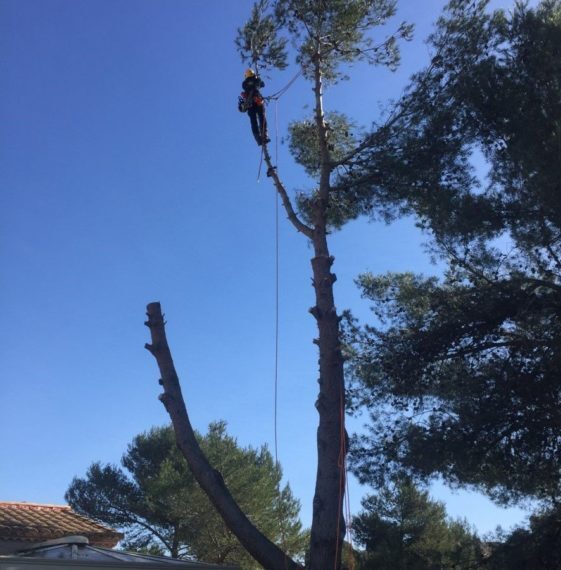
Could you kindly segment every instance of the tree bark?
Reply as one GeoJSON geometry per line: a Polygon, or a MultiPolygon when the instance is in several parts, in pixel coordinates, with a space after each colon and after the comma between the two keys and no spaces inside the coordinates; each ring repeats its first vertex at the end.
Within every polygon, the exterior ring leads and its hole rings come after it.
{"type": "Polygon", "coordinates": [[[227,488],[220,473],[211,466],[199,446],[190,422],[166,336],[164,319],[161,310],[160,303],[155,302],[147,305],[147,313],[148,319],[145,324],[150,330],[152,343],[144,346],[155,358],[161,374],[160,383],[165,391],[159,396],[170,417],[174,428],[177,445],[186,459],[194,476],[226,524],[253,558],[267,569],[274,570],[297,570],[302,568],[258,530],[241,510],[227,488]]]}
{"type": "MultiPolygon", "coordinates": [[[[291,223],[312,242],[315,256],[311,259],[315,304],[310,310],[318,325],[318,339],[314,341],[319,347],[319,391],[316,406],[319,416],[317,435],[318,459],[310,544],[309,570],[340,570],[345,524],[342,512],[344,499],[346,446],[344,369],[340,343],[340,320],[335,307],[333,287],[336,277],[331,271],[334,259],[330,254],[327,239],[327,215],[330,197],[330,179],[333,166],[328,144],[328,128],[325,122],[322,100],[322,77],[319,63],[321,59],[318,51],[315,66],[315,116],[320,149],[320,173],[318,194],[312,210],[313,226],[306,225],[297,215],[273,164],[267,146],[263,147],[264,159],[291,223]]],[[[258,531],[239,508],[228,491],[219,473],[211,467],[198,446],[191,427],[165,336],[164,325],[159,303],[150,303],[148,307],[148,322],[152,335],[152,345],[146,346],[158,361],[165,393],[160,397],[172,419],[179,447],[186,458],[195,477],[227,524],[250,554],[268,570],[294,570],[300,567],[258,531]]]]}
{"type": "Polygon", "coordinates": [[[320,166],[319,189],[313,209],[313,228],[300,223],[295,223],[295,215],[284,187],[272,162],[268,148],[264,146],[264,158],[285,206],[289,218],[298,230],[311,240],[314,250],[314,257],[311,261],[315,296],[315,305],[310,310],[318,325],[318,338],[314,342],[319,346],[319,392],[316,406],[319,416],[317,435],[318,459],[310,544],[310,570],[339,570],[341,566],[341,557],[345,532],[345,522],[342,514],[345,484],[346,434],[345,428],[344,375],[343,360],[340,343],[340,319],[336,311],[333,288],[336,277],[330,270],[334,260],[330,254],[327,239],[327,213],[330,196],[330,177],[333,166],[328,145],[328,129],[325,123],[322,99],[322,77],[319,63],[321,59],[319,52],[316,58],[314,87],[315,99],[315,118],[320,148],[320,166]]]}
{"type": "Polygon", "coordinates": [[[317,304],[310,310],[316,320],[319,334],[318,340],[319,350],[319,393],[316,405],[319,416],[317,439],[318,461],[312,520],[310,566],[310,570],[339,569],[341,564],[341,556],[345,531],[345,523],[342,513],[345,483],[345,466],[346,444],[344,420],[345,409],[344,396],[344,373],[340,342],[339,320],[334,303],[333,287],[336,277],[330,270],[334,259],[329,254],[325,237],[320,235],[314,239],[315,256],[312,260],[313,282],[317,304]]]}
{"type": "Polygon", "coordinates": [[[330,254],[327,239],[327,214],[330,196],[331,158],[328,143],[328,132],[324,115],[320,44],[318,39],[314,69],[315,118],[320,150],[320,172],[318,196],[313,208],[314,228],[312,240],[315,256],[311,261],[316,305],[310,310],[318,325],[319,367],[319,393],[316,405],[319,416],[317,435],[318,460],[311,535],[311,570],[339,569],[341,565],[341,556],[345,531],[345,522],[342,515],[345,483],[345,458],[346,454],[344,388],[344,371],[340,343],[339,318],[336,311],[333,288],[336,277],[331,271],[334,259],[330,254]]]}

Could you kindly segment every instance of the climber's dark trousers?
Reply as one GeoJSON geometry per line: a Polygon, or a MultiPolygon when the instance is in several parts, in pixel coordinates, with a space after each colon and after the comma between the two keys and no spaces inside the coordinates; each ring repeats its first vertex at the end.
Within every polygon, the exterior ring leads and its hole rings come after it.
{"type": "Polygon", "coordinates": [[[267,136],[266,123],[263,105],[254,105],[249,108],[248,112],[250,119],[252,132],[258,145],[262,144],[262,134],[267,136]]]}

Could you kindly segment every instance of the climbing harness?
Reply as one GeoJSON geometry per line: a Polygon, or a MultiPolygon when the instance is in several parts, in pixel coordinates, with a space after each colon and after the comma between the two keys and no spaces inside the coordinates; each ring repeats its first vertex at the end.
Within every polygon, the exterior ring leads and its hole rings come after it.
{"type": "Polygon", "coordinates": [[[242,91],[238,97],[238,110],[243,113],[248,111],[253,105],[262,106],[264,103],[265,98],[257,95],[253,97],[253,100],[250,100],[248,92],[242,91]]]}
{"type": "Polygon", "coordinates": [[[243,92],[238,96],[238,110],[243,113],[247,112],[250,107],[249,101],[248,100],[247,93],[243,92]]]}

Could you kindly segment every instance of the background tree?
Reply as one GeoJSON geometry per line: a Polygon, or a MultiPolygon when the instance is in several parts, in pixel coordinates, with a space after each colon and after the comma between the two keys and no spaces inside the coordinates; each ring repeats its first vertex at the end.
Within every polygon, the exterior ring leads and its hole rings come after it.
{"type": "Polygon", "coordinates": [[[365,497],[362,502],[363,510],[353,521],[354,536],[358,544],[364,546],[365,550],[359,557],[359,569],[394,570],[425,570],[447,568],[468,569],[477,564],[480,558],[478,539],[463,522],[447,520],[443,503],[431,500],[427,492],[419,490],[410,480],[401,480],[383,487],[375,494],[365,497]]]}
{"type": "MultiPolygon", "coordinates": [[[[113,465],[91,464],[85,478],[74,478],[66,494],[66,499],[75,510],[99,521],[122,529],[125,533],[125,549],[166,553],[175,558],[193,557],[206,562],[235,564],[247,569],[259,567],[227,528],[198,485],[176,445],[172,427],[161,427],[136,436],[121,459],[122,468],[113,465]]],[[[299,503],[293,496],[289,486],[279,487],[282,474],[280,466],[276,464],[267,448],[240,447],[234,438],[227,434],[225,422],[217,422],[210,425],[207,435],[197,437],[210,462],[219,469],[236,499],[263,533],[293,556],[303,556],[307,534],[303,533],[299,517],[299,503]]]]}
{"type": "MultiPolygon", "coordinates": [[[[330,252],[327,236],[329,230],[358,215],[351,202],[333,188],[333,182],[341,169],[345,169],[357,146],[347,150],[338,136],[350,122],[342,114],[334,115],[330,121],[338,127],[331,130],[325,115],[323,98],[325,86],[344,78],[344,65],[359,61],[393,67],[398,64],[397,38],[410,36],[411,28],[403,23],[395,33],[375,41],[372,29],[387,22],[395,13],[396,0],[274,0],[257,2],[248,22],[240,30],[236,43],[243,61],[260,69],[283,68],[288,60],[286,46],[290,44],[300,74],[313,85],[313,113],[306,128],[293,125],[290,147],[296,160],[313,178],[312,188],[298,196],[297,202],[288,192],[272,162],[267,146],[263,146],[264,159],[291,223],[308,239],[313,250],[312,267],[315,302],[310,311],[317,323],[319,337],[314,341],[319,347],[319,392],[316,405],[319,415],[317,438],[318,462],[311,531],[309,567],[315,570],[339,569],[345,526],[342,510],[345,483],[345,461],[347,442],[344,422],[345,390],[340,321],[335,304],[333,287],[336,277],[331,271],[334,260],[330,252]],[[311,140],[315,143],[311,154],[306,147],[311,140]]],[[[178,443],[195,475],[228,525],[252,555],[266,568],[282,570],[295,567],[294,562],[258,533],[231,496],[220,477],[206,461],[194,438],[165,335],[160,305],[152,302],[148,307],[148,320],[152,341],[147,347],[157,360],[164,392],[161,398],[172,419],[178,443]]]]}
{"type": "Polygon", "coordinates": [[[561,525],[560,508],[557,506],[544,512],[537,513],[530,517],[529,528],[516,528],[499,542],[492,542],[488,544],[489,553],[481,567],[490,570],[501,570],[507,568],[511,570],[555,570],[561,567],[561,525]]]}
{"type": "Polygon", "coordinates": [[[438,474],[450,483],[477,486],[505,503],[529,496],[548,501],[559,497],[561,462],[561,191],[561,2],[546,0],[533,9],[518,3],[510,14],[486,11],[486,2],[453,1],[431,39],[436,54],[429,68],[416,76],[393,123],[383,132],[377,132],[355,162],[353,183],[359,198],[371,184],[379,184],[379,170],[403,198],[403,210],[418,214],[421,226],[430,231],[433,255],[447,266],[442,280],[409,274],[365,275],[358,280],[365,296],[372,301],[376,325],[360,329],[349,326],[356,353],[350,370],[361,385],[356,394],[373,409],[371,433],[355,440],[353,457],[357,473],[366,480],[382,476],[389,471],[403,471],[426,478],[438,474]],[[480,161],[479,174],[474,167],[475,158],[480,161]]]}

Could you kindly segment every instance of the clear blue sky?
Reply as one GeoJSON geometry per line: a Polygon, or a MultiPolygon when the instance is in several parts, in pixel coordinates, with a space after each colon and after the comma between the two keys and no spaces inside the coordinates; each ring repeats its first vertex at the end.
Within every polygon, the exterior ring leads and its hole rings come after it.
{"type": "MultiPolygon", "coordinates": [[[[272,444],[275,292],[275,196],[268,179],[256,180],[260,154],[251,136],[247,117],[237,112],[236,103],[244,68],[234,50],[233,37],[252,6],[248,0],[111,0],[0,0],[0,254],[3,268],[0,277],[0,386],[0,499],[60,503],[73,475],[83,475],[93,460],[116,463],[134,434],[169,421],[159,400],[156,363],[143,347],[149,332],[143,325],[145,304],[159,299],[168,318],[168,334],[193,424],[203,432],[211,420],[224,419],[241,444],[272,444]]],[[[296,495],[303,501],[303,521],[309,525],[315,472],[316,383],[315,324],[307,309],[312,303],[308,246],[281,215],[280,244],[280,319],[279,458],[296,495]]],[[[337,305],[367,317],[367,309],[352,281],[361,271],[411,270],[436,273],[422,249],[423,238],[407,219],[389,227],[358,221],[334,236],[337,305]]],[[[427,61],[428,51],[423,41],[444,4],[442,0],[402,0],[399,17],[417,23],[416,40],[403,49],[403,65],[397,73],[357,67],[352,80],[326,93],[326,109],[342,109],[366,127],[379,114],[378,102],[398,96],[409,75],[427,61]]],[[[477,494],[453,494],[435,486],[434,496],[446,500],[451,516],[464,516],[483,532],[521,520],[523,511],[498,509],[477,494]]],[[[289,120],[306,116],[311,102],[311,88],[300,79],[281,100],[277,109],[279,142],[289,120]]],[[[309,185],[303,173],[292,165],[285,146],[279,145],[279,171],[290,189],[309,185]]],[[[269,78],[266,91],[278,91],[294,75],[295,68],[269,78]]],[[[353,484],[350,495],[355,513],[365,490],[353,484]]],[[[496,1],[493,6],[511,6],[507,0],[496,1]]]]}

